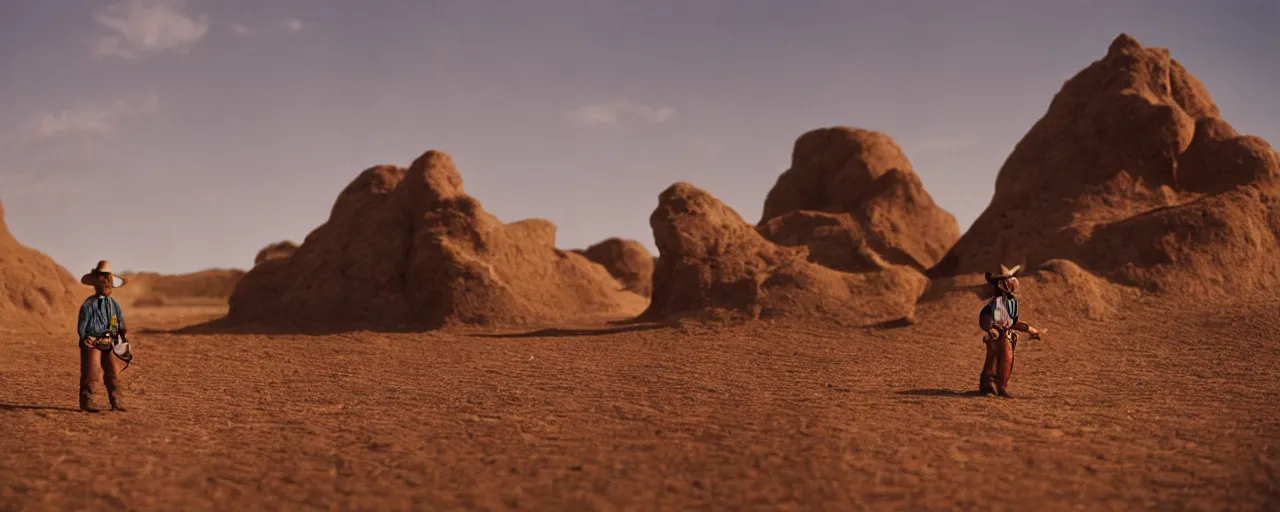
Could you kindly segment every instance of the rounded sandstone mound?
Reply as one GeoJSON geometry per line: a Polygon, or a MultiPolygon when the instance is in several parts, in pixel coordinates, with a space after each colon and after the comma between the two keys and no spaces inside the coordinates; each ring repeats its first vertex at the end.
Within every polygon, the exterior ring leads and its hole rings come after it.
{"type": "Polygon", "coordinates": [[[961,235],[954,217],[935,203],[903,151],[888,135],[880,132],[844,126],[813,130],[800,136],[794,144],[791,167],[781,174],[766,198],[759,228],[766,238],[779,244],[809,247],[813,261],[840,270],[866,269],[871,252],[888,264],[907,265],[923,271],[939,261],[961,235]]]}
{"type": "MultiPolygon", "coordinates": [[[[875,235],[868,233],[864,225],[849,214],[836,214],[813,211],[797,211],[772,219],[756,229],[769,241],[785,246],[808,248],[809,261],[843,272],[870,272],[884,269],[891,265],[872,245],[875,235]]],[[[913,261],[908,257],[896,261],[913,261]]]]}
{"type": "Polygon", "coordinates": [[[294,242],[286,240],[270,244],[259,251],[255,257],[254,266],[259,265],[266,261],[278,259],[286,259],[292,256],[296,251],[298,246],[294,242]]]}
{"type": "Polygon", "coordinates": [[[1220,115],[1204,86],[1162,48],[1145,48],[1126,34],[1115,39],[1106,55],[1066,82],[1043,116],[1020,141],[999,172],[991,204],[942,261],[928,272],[935,277],[981,272],[1005,263],[1036,267],[1056,258],[1073,260],[1089,272],[1122,284],[1188,295],[1234,292],[1280,285],[1280,258],[1274,248],[1280,240],[1279,188],[1280,158],[1264,140],[1238,134],[1220,115]]]}
{"type": "MultiPolygon", "coordinates": [[[[1091,274],[1072,261],[1055,258],[1030,271],[1019,272],[1021,307],[1028,321],[1036,326],[1047,320],[1070,322],[1085,319],[1092,321],[1105,321],[1140,297],[1140,290],[1114,283],[1104,278],[1091,274]]],[[[921,315],[933,318],[956,315],[965,323],[970,318],[975,318],[983,300],[987,299],[990,287],[982,274],[964,274],[936,279],[921,301],[921,315]]]]}
{"type": "Polygon", "coordinates": [[[916,301],[927,286],[927,278],[911,267],[887,265],[882,270],[854,273],[840,272],[806,260],[808,249],[804,247],[785,247],[769,242],[736,212],[708,193],[687,183],[677,183],[662,192],[650,222],[660,254],[654,273],[654,286],[650,306],[640,319],[655,320],[687,317],[757,319],[784,318],[820,318],[846,324],[867,325],[910,316],[916,301]]]}
{"type": "Polygon", "coordinates": [[[626,240],[618,238],[609,238],[580,251],[572,251],[581,254],[591,261],[601,265],[628,290],[647,297],[651,295],[654,258],[640,242],[633,240],[626,240]]]}
{"type": "Polygon", "coordinates": [[[128,281],[128,285],[114,292],[113,296],[126,305],[137,306],[176,306],[225,305],[239,281],[246,273],[241,269],[208,269],[192,273],[171,275],[151,272],[134,272],[122,273],[121,277],[128,281]]]}
{"type": "Polygon", "coordinates": [[[454,326],[521,326],[621,318],[636,314],[638,308],[605,269],[582,256],[555,248],[555,225],[539,218],[505,224],[484,210],[479,201],[463,192],[461,177],[448,154],[432,150],[422,155],[408,168],[378,166],[366,170],[338,195],[328,221],[309,234],[291,257],[263,260],[242,279],[230,301],[229,323],[309,329],[431,329],[454,326]]]}
{"type": "Polygon", "coordinates": [[[74,327],[80,301],[93,290],[83,286],[65,269],[44,254],[21,244],[9,231],[5,222],[3,205],[0,205],[0,332],[10,333],[19,332],[43,333],[60,331],[69,332],[74,327]]]}

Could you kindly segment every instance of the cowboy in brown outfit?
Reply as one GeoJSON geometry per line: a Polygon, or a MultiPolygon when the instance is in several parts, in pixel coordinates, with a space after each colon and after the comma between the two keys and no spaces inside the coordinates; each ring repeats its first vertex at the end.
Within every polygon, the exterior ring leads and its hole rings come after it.
{"type": "Polygon", "coordinates": [[[1027,332],[1032,339],[1039,339],[1045,330],[1039,330],[1019,320],[1018,299],[1016,293],[1018,289],[1018,281],[1015,275],[1021,266],[1015,266],[1011,269],[1002,265],[1000,274],[985,273],[985,279],[991,286],[990,297],[979,314],[979,326],[985,333],[983,341],[986,346],[986,357],[980,380],[980,392],[987,394],[996,394],[1003,397],[1011,397],[1008,391],[1008,381],[1011,375],[1017,340],[1017,331],[1027,332]]]}
{"type": "Polygon", "coordinates": [[[99,412],[93,401],[93,397],[100,378],[105,385],[112,410],[124,411],[118,375],[117,357],[127,363],[131,358],[124,340],[127,330],[121,306],[111,295],[118,277],[111,273],[109,261],[100,261],[93,270],[81,277],[80,283],[94,287],[95,293],[83,302],[79,314],[78,327],[80,354],[80,370],[79,401],[80,409],[87,412],[99,412]]]}

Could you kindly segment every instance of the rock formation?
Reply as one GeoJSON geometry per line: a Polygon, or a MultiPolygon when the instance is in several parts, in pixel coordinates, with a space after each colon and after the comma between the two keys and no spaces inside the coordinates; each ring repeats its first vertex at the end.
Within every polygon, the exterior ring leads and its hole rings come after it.
{"type": "MultiPolygon", "coordinates": [[[[1046,322],[1067,323],[1083,320],[1102,321],[1110,319],[1112,314],[1139,299],[1140,291],[1131,287],[1120,285],[1090,273],[1070,260],[1055,259],[1047,261],[1034,270],[1019,272],[1021,316],[1035,326],[1045,326],[1046,322]]],[[[949,277],[940,277],[933,280],[930,287],[918,304],[918,315],[943,321],[958,321],[972,332],[978,332],[976,316],[980,307],[980,301],[988,299],[990,286],[981,274],[970,273],[949,277]]]]}
{"type": "Polygon", "coordinates": [[[625,316],[636,312],[607,271],[580,255],[555,248],[555,226],[546,220],[534,219],[504,224],[484,210],[478,200],[464,193],[461,178],[450,156],[435,150],[424,153],[408,168],[377,166],[364,171],[338,195],[328,221],[310,233],[291,257],[262,261],[242,279],[231,299],[228,321],[235,324],[282,325],[307,329],[361,328],[428,329],[459,325],[508,326],[542,324],[625,316]]]}
{"type": "Polygon", "coordinates": [[[882,270],[852,273],[841,272],[807,261],[807,247],[786,247],[769,242],[736,212],[711,195],[687,183],[677,183],[662,192],[650,222],[660,254],[654,273],[654,286],[650,306],[640,319],[654,320],[685,317],[790,318],[821,318],[849,324],[870,324],[908,316],[928,281],[920,272],[905,266],[887,266],[882,270]]]}
{"type": "Polygon", "coordinates": [[[91,288],[79,284],[78,278],[43,253],[22,245],[9,231],[5,222],[3,205],[0,205],[0,332],[67,332],[74,327],[80,302],[93,292],[91,288]]]}
{"type": "Polygon", "coordinates": [[[853,271],[879,268],[877,261],[898,265],[908,265],[923,271],[937,263],[960,236],[959,226],[952,215],[936,205],[900,147],[888,136],[880,132],[841,126],[814,130],[801,135],[794,144],[791,167],[781,174],[765,200],[763,217],[757,225],[766,238],[781,245],[808,245],[813,261],[835,269],[853,271]]]}
{"type": "Polygon", "coordinates": [[[634,240],[625,240],[618,238],[609,238],[578,252],[590,260],[601,265],[628,290],[647,297],[651,294],[654,258],[642,244],[634,240]]]}
{"type": "Polygon", "coordinates": [[[162,274],[151,272],[133,272],[121,273],[120,276],[128,281],[127,285],[115,291],[112,295],[125,306],[188,306],[225,305],[241,278],[245,275],[245,271],[237,269],[208,269],[196,272],[181,274],[162,274]]]}
{"type": "Polygon", "coordinates": [[[269,260],[290,258],[297,250],[297,245],[291,241],[282,241],[270,244],[259,251],[255,257],[254,264],[255,266],[269,260]]]}
{"type": "Polygon", "coordinates": [[[1051,260],[1063,258],[1077,262],[1084,270],[1123,285],[1193,295],[1262,288],[1280,283],[1280,260],[1274,253],[1280,238],[1280,201],[1275,178],[1280,172],[1280,159],[1270,145],[1257,137],[1240,135],[1224,120],[1203,85],[1162,48],[1145,48],[1123,33],[1113,42],[1105,55],[1066,82],[1043,116],[1019,142],[998,173],[992,202],[944,259],[929,272],[936,277],[987,271],[1004,264],[1022,264],[1030,271],[1051,260]]]}

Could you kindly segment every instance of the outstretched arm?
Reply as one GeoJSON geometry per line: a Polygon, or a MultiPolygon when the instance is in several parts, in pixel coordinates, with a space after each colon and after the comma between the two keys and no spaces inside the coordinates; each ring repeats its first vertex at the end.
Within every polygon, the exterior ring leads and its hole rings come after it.
{"type": "Polygon", "coordinates": [[[1039,330],[1022,321],[1018,321],[1012,328],[1019,331],[1030,333],[1032,339],[1040,339],[1042,334],[1043,330],[1039,330]]]}

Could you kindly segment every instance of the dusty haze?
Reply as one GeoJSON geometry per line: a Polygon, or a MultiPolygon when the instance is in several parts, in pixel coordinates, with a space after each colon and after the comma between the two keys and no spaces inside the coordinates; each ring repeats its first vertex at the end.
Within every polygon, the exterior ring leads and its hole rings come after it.
{"type": "Polygon", "coordinates": [[[1022,5],[986,0],[948,7],[919,2],[784,2],[736,0],[583,3],[559,0],[518,7],[500,2],[381,2],[356,9],[339,0],[259,2],[74,0],[67,2],[4,2],[0,15],[0,159],[0,199],[10,211],[12,232],[68,268],[90,267],[104,257],[127,269],[171,273],[251,266],[257,250],[282,239],[298,241],[328,214],[332,200],[358,170],[378,164],[401,164],[428,149],[443,149],[467,172],[468,189],[502,219],[545,218],[556,224],[561,246],[580,249],[612,236],[637,240],[656,253],[647,221],[654,193],[677,181],[692,181],[755,222],[797,136],[810,129],[845,124],[883,131],[903,146],[937,202],[966,230],[991,198],[996,172],[1066,78],[1098,56],[1098,44],[1122,32],[1169,49],[1212,90],[1224,116],[1240,131],[1280,141],[1280,110],[1272,85],[1280,82],[1280,5],[1262,0],[1215,3],[1144,0],[1112,5],[1081,3],[1022,5]],[[81,208],[95,189],[115,197],[112,223],[86,224],[81,208]],[[152,26],[165,36],[147,39],[152,26]]]}
{"type": "Polygon", "coordinates": [[[253,9],[197,1],[132,0],[90,8],[74,3],[5,6],[1,42],[61,41],[4,54],[7,123],[0,217],[0,423],[0,503],[24,509],[862,510],[1274,510],[1280,502],[1280,328],[1275,291],[1280,282],[1280,156],[1275,151],[1273,84],[1276,3],[1186,8],[1128,3],[1096,17],[1077,8],[928,11],[753,2],[566,8],[354,8],[302,2],[253,9]],[[133,271],[118,296],[125,303],[136,361],[122,376],[128,411],[77,411],[73,313],[90,290],[75,279],[101,257],[133,271]],[[983,272],[1021,263],[1021,318],[1047,334],[1019,341],[1010,398],[979,393],[983,272]],[[86,90],[144,94],[83,109],[42,110],[86,90]],[[483,20],[501,37],[475,40],[465,21],[483,20]]]}

